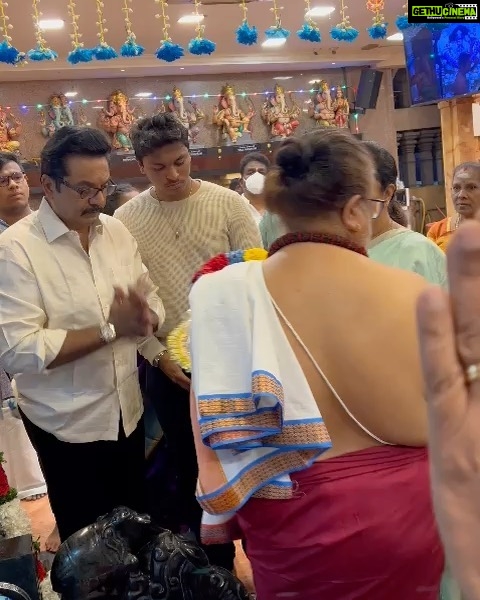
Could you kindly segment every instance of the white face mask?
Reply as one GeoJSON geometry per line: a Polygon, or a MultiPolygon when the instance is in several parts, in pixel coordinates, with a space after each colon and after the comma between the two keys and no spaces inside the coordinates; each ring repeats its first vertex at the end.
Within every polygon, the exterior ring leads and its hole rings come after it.
{"type": "Polygon", "coordinates": [[[265,175],[256,171],[255,173],[248,177],[245,181],[245,186],[248,192],[254,195],[259,195],[263,193],[265,184],[265,175]]]}

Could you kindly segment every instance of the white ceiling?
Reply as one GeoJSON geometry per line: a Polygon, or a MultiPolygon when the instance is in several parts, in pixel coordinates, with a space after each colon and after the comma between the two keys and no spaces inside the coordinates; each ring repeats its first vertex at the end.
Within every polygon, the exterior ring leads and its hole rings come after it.
{"type": "MultiPolygon", "coordinates": [[[[354,44],[332,41],[329,30],[340,21],[338,0],[311,0],[312,7],[322,5],[337,6],[336,11],[329,17],[316,19],[322,34],[322,42],[318,44],[302,41],[295,34],[302,25],[305,7],[304,0],[278,0],[283,7],[282,25],[293,33],[282,49],[268,50],[258,45],[249,48],[236,43],[235,30],[243,19],[238,0],[205,0],[202,7],[205,18],[205,35],[217,44],[217,51],[211,56],[197,57],[188,54],[171,65],[155,58],[154,53],[162,37],[161,24],[155,17],[160,5],[153,0],[135,0],[131,3],[133,28],[138,40],[147,50],[144,56],[130,59],[120,58],[109,61],[99,61],[73,66],[65,60],[70,48],[70,28],[66,0],[38,0],[44,19],[60,18],[66,22],[64,30],[45,32],[49,46],[60,54],[57,61],[31,62],[18,68],[0,63],[0,81],[15,81],[155,76],[159,77],[176,75],[181,67],[183,76],[203,74],[261,72],[308,71],[345,66],[371,65],[381,67],[398,67],[404,65],[403,42],[375,41],[368,36],[366,29],[371,23],[373,15],[365,8],[365,0],[351,0],[348,11],[352,25],[361,32],[354,44]]],[[[20,51],[27,51],[36,45],[32,20],[32,0],[10,0],[6,13],[10,17],[12,42],[20,51]]],[[[170,34],[174,41],[186,47],[190,39],[195,36],[194,26],[177,24],[178,17],[193,11],[191,0],[169,0],[170,34]]],[[[118,49],[126,39],[122,8],[124,0],[103,0],[108,32],[106,36],[107,42],[118,49]]],[[[97,45],[96,28],[96,0],[76,0],[79,27],[86,47],[97,45]]],[[[274,23],[271,0],[250,0],[248,15],[251,25],[256,25],[259,31],[259,41],[263,40],[263,31],[274,23]]],[[[391,34],[397,31],[394,24],[397,16],[403,13],[405,0],[387,0],[384,14],[391,34]]]]}

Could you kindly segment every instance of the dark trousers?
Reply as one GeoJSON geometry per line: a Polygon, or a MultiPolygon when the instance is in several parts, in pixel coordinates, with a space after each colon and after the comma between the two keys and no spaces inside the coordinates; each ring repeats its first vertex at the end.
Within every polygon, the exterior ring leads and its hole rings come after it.
{"type": "MultiPolygon", "coordinates": [[[[199,541],[202,510],[195,497],[198,469],[193,434],[190,417],[190,405],[189,392],[172,382],[160,369],[147,365],[146,380],[146,390],[156,409],[158,419],[166,438],[168,455],[176,475],[176,495],[175,504],[176,510],[175,521],[180,525],[188,525],[199,541]]],[[[217,545],[208,545],[203,547],[208,556],[211,564],[232,570],[235,554],[235,548],[233,543],[217,545]]]]}
{"type": "Polygon", "coordinates": [[[91,524],[99,517],[119,506],[125,506],[139,512],[145,511],[145,449],[143,420],[141,420],[134,432],[127,438],[121,425],[118,441],[100,441],[88,443],[71,443],[60,441],[53,435],[39,428],[21,413],[25,428],[32,444],[37,453],[47,487],[51,507],[56,520],[61,540],[66,540],[70,535],[91,524]]]}

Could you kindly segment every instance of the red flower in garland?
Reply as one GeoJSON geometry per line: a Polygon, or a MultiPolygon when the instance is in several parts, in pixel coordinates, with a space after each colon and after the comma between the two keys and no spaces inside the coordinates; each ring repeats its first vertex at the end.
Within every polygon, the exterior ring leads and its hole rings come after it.
{"type": "Polygon", "coordinates": [[[222,253],[214,257],[207,262],[194,276],[191,283],[195,283],[201,276],[221,270],[230,264],[227,254],[222,253]]]}
{"type": "Polygon", "coordinates": [[[42,562],[37,558],[36,561],[36,572],[38,581],[41,582],[46,578],[47,573],[45,568],[42,562]]]}
{"type": "Polygon", "coordinates": [[[0,498],[1,498],[5,497],[8,493],[10,489],[10,487],[8,481],[7,476],[4,469],[0,463],[0,498]]]}

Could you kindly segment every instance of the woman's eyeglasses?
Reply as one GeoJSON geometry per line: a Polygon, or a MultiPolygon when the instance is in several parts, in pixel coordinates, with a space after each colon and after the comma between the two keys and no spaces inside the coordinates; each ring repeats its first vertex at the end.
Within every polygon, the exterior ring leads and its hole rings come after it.
{"type": "Polygon", "coordinates": [[[15,172],[9,175],[0,176],[0,187],[7,187],[10,185],[10,181],[12,181],[17,184],[21,183],[25,178],[25,174],[22,172],[15,172]]]}
{"type": "Polygon", "coordinates": [[[81,199],[90,201],[97,196],[100,191],[105,197],[111,195],[116,191],[117,185],[112,181],[106,182],[108,183],[99,188],[80,186],[75,186],[71,184],[64,179],[60,179],[59,182],[68,188],[74,191],[79,195],[81,199]]]}
{"type": "Polygon", "coordinates": [[[375,219],[379,217],[386,203],[386,201],[385,200],[375,199],[369,199],[367,200],[371,203],[372,209],[372,219],[375,219]]]}

